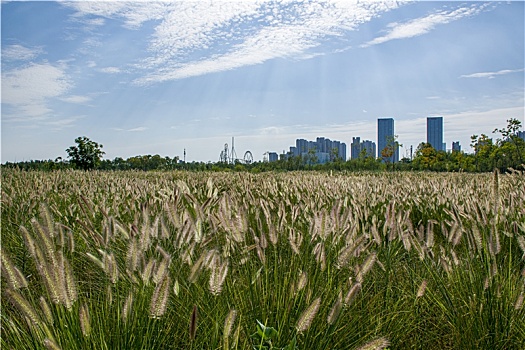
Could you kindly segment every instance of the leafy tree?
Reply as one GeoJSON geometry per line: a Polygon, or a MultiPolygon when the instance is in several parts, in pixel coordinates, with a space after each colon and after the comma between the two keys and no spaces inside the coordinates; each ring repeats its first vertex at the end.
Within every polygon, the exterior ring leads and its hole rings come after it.
{"type": "Polygon", "coordinates": [[[403,146],[396,140],[398,139],[398,135],[393,135],[395,136],[391,136],[387,137],[387,144],[383,150],[381,150],[381,157],[386,161],[391,163],[392,165],[392,172],[394,169],[394,157],[400,146],[403,146]]]}
{"type": "Polygon", "coordinates": [[[506,143],[512,144],[516,155],[517,161],[509,166],[515,166],[523,164],[523,160],[522,151],[525,147],[524,141],[518,136],[518,132],[521,128],[521,121],[515,118],[507,119],[507,128],[497,129],[497,128],[492,132],[494,133],[498,132],[503,136],[503,140],[498,140],[498,145],[502,146],[506,143]]]}
{"type": "Polygon", "coordinates": [[[96,168],[100,164],[102,156],[106,153],[101,150],[103,147],[103,145],[97,143],[84,136],[75,139],[77,146],[73,146],[69,147],[66,151],[70,160],[76,167],[84,170],[88,170],[96,168]]]}
{"type": "Polygon", "coordinates": [[[418,146],[416,150],[416,155],[413,161],[414,166],[422,170],[432,170],[435,166],[437,162],[437,152],[434,148],[430,143],[421,142],[418,146]]]}
{"type": "Polygon", "coordinates": [[[488,172],[494,170],[494,150],[495,146],[492,139],[484,134],[479,135],[471,135],[471,146],[475,152],[475,161],[476,171],[484,172],[488,172]]]}
{"type": "Polygon", "coordinates": [[[306,156],[307,163],[310,167],[311,166],[318,163],[318,158],[316,154],[316,149],[312,148],[310,149],[309,149],[306,156]]]}

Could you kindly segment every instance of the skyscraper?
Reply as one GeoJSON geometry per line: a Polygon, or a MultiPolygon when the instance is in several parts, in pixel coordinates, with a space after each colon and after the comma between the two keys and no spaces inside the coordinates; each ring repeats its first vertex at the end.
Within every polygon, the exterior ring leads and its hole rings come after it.
{"type": "Polygon", "coordinates": [[[438,151],[445,150],[443,146],[443,117],[427,117],[427,141],[434,149],[438,151]]]}
{"type": "Polygon", "coordinates": [[[375,159],[376,151],[376,145],[373,141],[367,140],[361,142],[361,151],[365,150],[366,157],[374,157],[375,159]]]}
{"type": "Polygon", "coordinates": [[[359,156],[360,151],[361,153],[361,146],[360,137],[353,137],[351,147],[351,158],[353,159],[357,159],[359,156]]]}
{"type": "MultiPolygon", "coordinates": [[[[378,135],[377,144],[378,146],[377,151],[378,157],[382,157],[382,151],[389,146],[394,142],[394,118],[378,118],[378,135]]],[[[399,162],[399,152],[398,147],[395,147],[393,156],[388,158],[388,160],[395,162],[399,162]]],[[[387,158],[383,158],[384,162],[387,158]]]]}
{"type": "Polygon", "coordinates": [[[351,146],[351,158],[353,159],[357,159],[361,156],[361,152],[364,150],[365,151],[364,156],[367,157],[376,157],[376,144],[373,142],[369,140],[365,140],[361,142],[360,137],[353,137],[353,140],[351,146]]]}
{"type": "Polygon", "coordinates": [[[304,157],[314,155],[318,163],[325,163],[329,161],[333,161],[338,158],[346,162],[346,144],[337,140],[333,140],[323,137],[319,137],[314,141],[308,141],[304,139],[296,139],[296,146],[291,146],[289,153],[290,155],[304,157]]]}

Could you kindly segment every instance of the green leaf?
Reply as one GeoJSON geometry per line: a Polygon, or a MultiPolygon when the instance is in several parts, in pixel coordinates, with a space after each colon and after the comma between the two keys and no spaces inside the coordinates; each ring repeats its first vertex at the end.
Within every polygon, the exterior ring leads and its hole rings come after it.
{"type": "Polygon", "coordinates": [[[256,320],[258,325],[257,326],[257,332],[262,339],[265,340],[270,340],[278,336],[278,332],[275,328],[266,326],[263,324],[258,320],[256,320]]]}

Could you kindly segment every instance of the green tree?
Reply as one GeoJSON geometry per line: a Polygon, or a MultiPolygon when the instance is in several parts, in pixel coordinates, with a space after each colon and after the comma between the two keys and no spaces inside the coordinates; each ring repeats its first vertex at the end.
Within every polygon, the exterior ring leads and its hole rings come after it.
{"type": "Polygon", "coordinates": [[[414,166],[421,170],[432,170],[435,166],[437,162],[437,152],[430,143],[426,143],[422,142],[418,146],[416,150],[416,155],[413,161],[414,166]]]}
{"type": "Polygon", "coordinates": [[[313,165],[318,163],[318,158],[316,154],[316,149],[314,148],[310,148],[307,153],[306,157],[307,163],[311,168],[313,165]]]}
{"type": "Polygon", "coordinates": [[[395,166],[394,157],[395,155],[398,151],[400,146],[403,146],[396,140],[398,139],[398,135],[393,135],[395,136],[388,136],[386,142],[387,140],[387,144],[383,150],[381,150],[381,157],[387,162],[391,163],[392,165],[392,171],[394,171],[394,164],[395,166]]]}
{"type": "Polygon", "coordinates": [[[493,140],[484,134],[479,135],[471,135],[471,146],[475,152],[475,163],[476,171],[483,172],[492,171],[494,168],[494,148],[497,147],[493,144],[493,140]]]}
{"type": "Polygon", "coordinates": [[[507,143],[513,145],[514,151],[515,151],[516,161],[509,166],[518,166],[523,164],[523,158],[522,151],[525,147],[524,141],[518,136],[518,132],[521,128],[521,121],[515,118],[507,119],[507,127],[500,129],[494,129],[493,133],[499,133],[503,136],[503,140],[498,140],[496,144],[501,147],[507,143]]]}
{"type": "Polygon", "coordinates": [[[100,164],[102,156],[106,153],[102,151],[103,145],[95,142],[84,136],[75,139],[77,146],[72,146],[67,149],[66,150],[71,163],[76,167],[80,169],[87,170],[94,169],[100,164]]]}

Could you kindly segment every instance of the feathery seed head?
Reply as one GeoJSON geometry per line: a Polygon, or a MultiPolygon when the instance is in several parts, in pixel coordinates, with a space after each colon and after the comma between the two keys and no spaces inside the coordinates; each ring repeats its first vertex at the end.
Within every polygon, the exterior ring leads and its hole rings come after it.
{"type": "Polygon", "coordinates": [[[61,348],[57,345],[55,341],[49,338],[46,338],[43,343],[46,348],[46,349],[51,350],[61,350],[61,348]]]}
{"type": "Polygon", "coordinates": [[[390,345],[390,343],[387,338],[383,337],[382,337],[371,341],[358,348],[357,350],[379,350],[384,349],[390,345]]]}
{"type": "Polygon", "coordinates": [[[15,289],[24,288],[28,286],[27,280],[17,267],[16,267],[0,247],[0,258],[2,275],[7,279],[7,283],[10,288],[15,289]]]}
{"type": "Polygon", "coordinates": [[[417,292],[416,298],[418,298],[423,297],[423,296],[425,293],[427,285],[427,280],[423,280],[423,281],[420,285],[417,292]]]}
{"type": "Polygon", "coordinates": [[[180,291],[180,287],[177,279],[174,284],[173,289],[175,296],[178,296],[180,291]]]}
{"type": "Polygon", "coordinates": [[[321,298],[319,296],[318,298],[314,300],[310,306],[302,313],[296,325],[296,330],[300,333],[301,333],[307,330],[310,326],[318,311],[320,307],[321,302],[321,298]]]}
{"type": "Polygon", "coordinates": [[[79,311],[79,317],[81,329],[84,336],[84,337],[88,337],[90,335],[91,329],[91,323],[88,306],[85,302],[80,308],[79,311]]]}
{"type": "Polygon", "coordinates": [[[168,273],[169,266],[171,262],[171,259],[163,259],[157,268],[157,270],[154,276],[153,277],[153,281],[156,285],[157,284],[163,280],[164,278],[168,273]]]}
{"type": "Polygon", "coordinates": [[[361,289],[362,285],[360,284],[362,283],[356,282],[350,289],[347,293],[344,300],[345,305],[350,305],[350,304],[355,298],[361,289]]]}
{"type": "Polygon", "coordinates": [[[130,292],[126,300],[122,309],[122,315],[121,313],[122,320],[125,324],[127,320],[133,303],[133,292],[130,292]]]}
{"type": "Polygon", "coordinates": [[[328,316],[327,320],[328,324],[333,325],[337,320],[339,316],[342,309],[343,304],[342,301],[342,292],[340,291],[336,300],[328,316]]]}
{"type": "Polygon", "coordinates": [[[157,286],[152,297],[150,304],[150,317],[155,318],[159,318],[164,315],[166,310],[168,301],[171,282],[170,277],[166,275],[162,281],[157,286]]]}
{"type": "Polygon", "coordinates": [[[53,316],[50,308],[48,304],[43,296],[41,296],[39,300],[40,302],[41,309],[47,322],[49,325],[53,325],[54,323],[53,316]]]}
{"type": "Polygon", "coordinates": [[[363,282],[364,277],[372,268],[377,259],[377,255],[375,252],[371,253],[360,267],[359,271],[356,277],[356,280],[361,283],[363,282]]]}
{"type": "Polygon", "coordinates": [[[9,299],[14,306],[35,325],[41,325],[41,320],[37,313],[29,302],[20,294],[16,291],[9,289],[5,292],[9,298],[9,299]]]}
{"type": "Polygon", "coordinates": [[[514,308],[516,310],[520,310],[522,308],[524,300],[524,294],[522,291],[518,297],[515,303],[514,308]]]}
{"type": "Polygon", "coordinates": [[[308,280],[306,272],[302,271],[301,270],[295,291],[295,293],[297,293],[303,289],[306,285],[308,280]]]}
{"type": "Polygon", "coordinates": [[[224,339],[230,338],[229,337],[232,329],[237,315],[237,311],[235,309],[231,309],[226,317],[223,329],[223,335],[224,339]]]}
{"type": "Polygon", "coordinates": [[[221,293],[223,284],[227,275],[229,265],[228,261],[224,261],[221,265],[213,268],[210,276],[209,283],[209,288],[211,293],[216,296],[221,293]]]}

